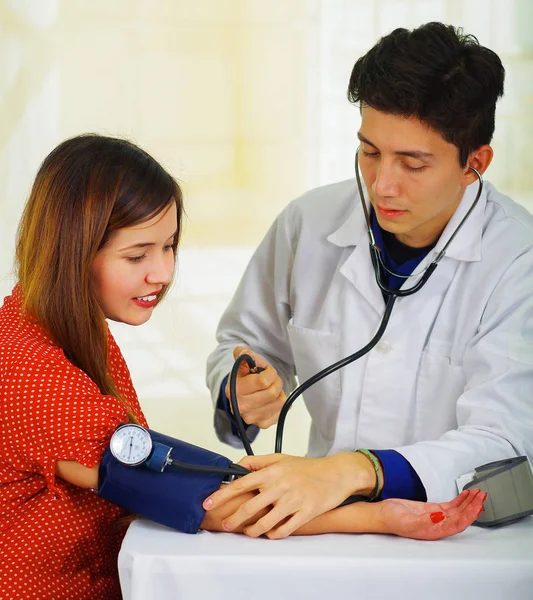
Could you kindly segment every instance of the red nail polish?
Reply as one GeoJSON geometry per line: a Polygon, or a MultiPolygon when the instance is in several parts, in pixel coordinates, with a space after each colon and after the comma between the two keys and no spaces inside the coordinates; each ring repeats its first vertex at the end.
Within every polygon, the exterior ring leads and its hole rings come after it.
{"type": "Polygon", "coordinates": [[[478,512],[478,517],[484,510],[483,506],[481,506],[478,512]]]}
{"type": "Polygon", "coordinates": [[[430,514],[430,518],[433,523],[438,523],[445,519],[445,516],[443,512],[435,512],[430,514]]]}

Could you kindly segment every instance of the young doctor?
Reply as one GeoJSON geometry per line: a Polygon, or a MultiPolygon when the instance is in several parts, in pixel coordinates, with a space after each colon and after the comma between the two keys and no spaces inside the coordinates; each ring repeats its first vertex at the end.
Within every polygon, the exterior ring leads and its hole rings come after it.
{"type": "Polygon", "coordinates": [[[533,457],[533,216],[489,184],[479,182],[493,159],[492,141],[496,101],[503,93],[504,69],[498,56],[459,29],[433,22],[412,31],[396,28],[354,64],[347,95],[361,110],[358,163],[365,190],[354,179],[315,189],[290,203],[277,218],[251,260],[237,290],[217,329],[218,346],[208,359],[207,378],[215,406],[215,430],[222,441],[239,446],[229,404],[227,378],[235,358],[245,351],[265,370],[257,375],[241,364],[237,385],[238,404],[250,438],[277,422],[286,394],[317,372],[368,344],[378,329],[393,290],[410,288],[421,280],[432,261],[446,249],[436,269],[419,292],[396,300],[382,339],[366,356],[325,378],[304,393],[312,421],[307,459],[277,455],[244,458],[240,464],[258,471],[216,492],[203,504],[210,511],[246,490],[260,492],[223,522],[229,532],[259,510],[270,507],[269,513],[244,531],[252,536],[284,537],[310,519],[331,509],[352,494],[444,502],[456,494],[456,478],[485,463],[518,455],[533,457]],[[379,252],[373,267],[363,202],[379,252]],[[375,269],[384,285],[385,292],[376,284],[375,269]]]}

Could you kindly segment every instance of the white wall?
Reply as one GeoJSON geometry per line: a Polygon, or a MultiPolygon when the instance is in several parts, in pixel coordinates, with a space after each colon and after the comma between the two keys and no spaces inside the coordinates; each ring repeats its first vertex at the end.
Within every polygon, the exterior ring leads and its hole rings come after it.
{"type": "MultiPolygon", "coordinates": [[[[213,346],[215,326],[251,252],[279,210],[293,197],[310,187],[351,176],[359,117],[357,109],[346,101],[346,87],[353,62],[383,34],[398,26],[412,27],[432,19],[461,25],[501,55],[507,70],[506,96],[500,105],[494,145],[496,156],[488,176],[497,186],[533,208],[533,164],[530,145],[533,138],[533,9],[528,0],[290,0],[35,0],[0,0],[0,297],[10,292],[12,281],[10,274],[16,225],[39,163],[60,140],[80,132],[91,131],[127,136],[149,150],[181,180],[185,192],[188,220],[179,262],[180,268],[175,288],[148,324],[137,329],[113,325],[152,427],[208,447],[221,449],[211,429],[211,405],[203,381],[204,360],[213,346]]],[[[296,406],[288,419],[285,451],[304,453],[309,420],[302,406],[296,406]]],[[[273,431],[268,431],[257,444],[257,453],[273,450],[273,431]]],[[[242,453],[222,449],[234,458],[242,453]]]]}

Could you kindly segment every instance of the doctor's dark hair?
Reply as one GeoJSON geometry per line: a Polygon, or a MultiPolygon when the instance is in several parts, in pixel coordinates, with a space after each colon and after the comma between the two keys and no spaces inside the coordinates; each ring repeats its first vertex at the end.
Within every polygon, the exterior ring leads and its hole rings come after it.
{"type": "MultiPolygon", "coordinates": [[[[92,268],[95,257],[117,230],[145,222],[162,213],[173,203],[177,206],[177,234],[173,243],[174,256],[177,251],[183,211],[181,190],[171,175],[150,155],[129,141],[92,134],[85,134],[64,141],[46,157],[38,172],[18,228],[15,265],[23,301],[23,309],[63,350],[70,361],[85,372],[95,383],[103,394],[113,395],[126,403],[108,372],[108,329],[104,314],[98,303],[92,284],[92,268]]],[[[158,297],[164,296],[168,285],[158,297]]]]}
{"type": "Polygon", "coordinates": [[[381,38],[378,43],[354,64],[348,87],[348,99],[363,106],[367,105],[381,112],[419,119],[441,134],[444,139],[458,148],[460,165],[465,166],[470,153],[481,146],[490,143],[494,131],[496,101],[503,95],[505,71],[498,55],[480,44],[474,36],[464,34],[462,29],[432,21],[411,31],[400,28],[381,38]]]}

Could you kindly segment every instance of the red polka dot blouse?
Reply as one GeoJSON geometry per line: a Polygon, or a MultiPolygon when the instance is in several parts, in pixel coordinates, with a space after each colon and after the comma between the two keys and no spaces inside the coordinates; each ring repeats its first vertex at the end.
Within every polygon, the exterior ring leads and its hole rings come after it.
{"type": "MultiPolygon", "coordinates": [[[[117,398],[102,395],[92,380],[66,358],[62,349],[52,343],[40,328],[21,315],[21,292],[17,286],[0,309],[0,599],[103,600],[121,598],[117,566],[117,557],[126,527],[116,521],[127,514],[124,510],[98,497],[94,491],[79,488],[55,476],[55,465],[58,460],[74,460],[89,468],[98,464],[113,432],[118,425],[127,421],[126,408],[117,398]]],[[[141,425],[147,425],[132,384],[129,372],[118,346],[109,333],[109,372],[141,425]]]]}

